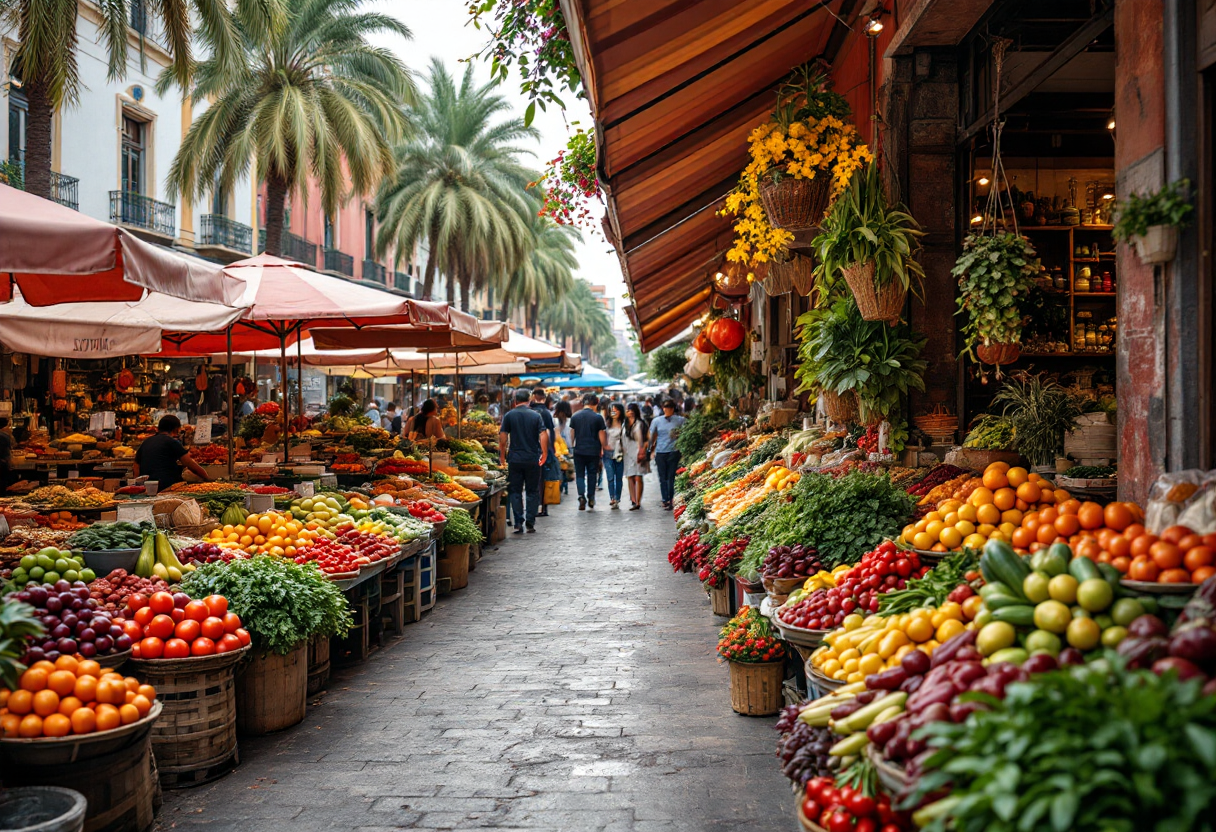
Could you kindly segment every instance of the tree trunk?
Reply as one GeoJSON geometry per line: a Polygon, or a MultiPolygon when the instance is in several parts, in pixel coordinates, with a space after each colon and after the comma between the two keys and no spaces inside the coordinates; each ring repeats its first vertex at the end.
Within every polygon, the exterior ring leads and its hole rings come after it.
{"type": "Polygon", "coordinates": [[[458,281],[456,277],[457,269],[453,269],[451,274],[445,274],[446,303],[450,306],[455,306],[456,302],[456,289],[458,281]]]}
{"type": "Polygon", "coordinates": [[[534,300],[530,306],[530,311],[528,323],[533,338],[537,337],[538,329],[539,304],[534,300]]]}
{"type": "Polygon", "coordinates": [[[472,278],[471,274],[467,274],[462,270],[460,278],[461,300],[461,305],[462,311],[471,312],[470,308],[471,304],[472,278]]]}
{"type": "Polygon", "coordinates": [[[424,280],[422,292],[422,299],[427,301],[431,300],[436,272],[436,259],[433,250],[428,249],[428,255],[424,273],[424,280]]]}
{"type": "MultiPolygon", "coordinates": [[[[275,176],[268,176],[267,181],[266,232],[265,253],[278,257],[282,257],[282,244],[283,240],[285,215],[285,206],[288,189],[287,181],[275,176]]],[[[315,263],[310,265],[315,268],[315,263]]]]}
{"type": "Polygon", "coordinates": [[[52,130],[53,108],[47,94],[45,83],[38,79],[27,81],[25,86],[28,106],[25,156],[24,163],[24,188],[26,192],[48,199],[52,199],[51,175],[52,153],[52,130]]]}

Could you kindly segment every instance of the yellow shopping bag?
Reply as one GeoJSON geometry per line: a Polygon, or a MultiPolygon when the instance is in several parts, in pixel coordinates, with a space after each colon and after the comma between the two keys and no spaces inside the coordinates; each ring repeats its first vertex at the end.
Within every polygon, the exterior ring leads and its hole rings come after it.
{"type": "Polygon", "coordinates": [[[560,487],[561,485],[560,481],[544,481],[543,505],[558,505],[561,501],[560,487]]]}

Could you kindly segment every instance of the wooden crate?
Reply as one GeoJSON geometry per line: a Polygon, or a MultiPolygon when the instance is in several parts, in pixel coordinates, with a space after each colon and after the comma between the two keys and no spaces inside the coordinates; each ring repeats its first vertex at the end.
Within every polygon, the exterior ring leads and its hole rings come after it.
{"type": "Polygon", "coordinates": [[[237,729],[240,734],[259,736],[286,729],[302,721],[306,712],[308,675],[307,642],[302,641],[286,655],[254,653],[253,657],[236,675],[237,729]]]}
{"type": "Polygon", "coordinates": [[[170,789],[194,786],[214,780],[225,775],[240,762],[236,732],[236,704],[234,674],[237,666],[249,653],[250,647],[228,653],[179,659],[131,660],[131,671],[136,678],[156,688],[157,698],[164,706],[161,716],[151,730],[151,741],[156,757],[161,785],[170,789]]]}
{"type": "Polygon", "coordinates": [[[784,678],[784,662],[747,663],[728,661],[730,669],[730,693],[732,709],[741,714],[752,716],[769,716],[777,713],[783,705],[782,683],[784,678]]]}
{"type": "Polygon", "coordinates": [[[468,583],[469,559],[469,544],[450,544],[443,547],[442,551],[437,560],[439,581],[448,581],[448,591],[456,591],[467,587],[468,583]]]}
{"type": "Polygon", "coordinates": [[[380,595],[382,627],[396,635],[403,635],[405,620],[405,597],[406,567],[403,562],[395,568],[385,571],[380,578],[380,595]]]}
{"type": "Polygon", "coordinates": [[[730,596],[731,590],[729,586],[725,585],[721,587],[709,589],[708,593],[711,601],[713,614],[717,616],[728,617],[731,615],[731,609],[730,596]]]}

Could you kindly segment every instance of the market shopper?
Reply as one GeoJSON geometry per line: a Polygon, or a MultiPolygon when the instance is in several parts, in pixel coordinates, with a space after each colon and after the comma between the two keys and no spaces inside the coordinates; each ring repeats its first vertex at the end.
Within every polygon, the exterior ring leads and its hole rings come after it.
{"type": "MultiPolygon", "coordinates": [[[[566,448],[565,453],[569,454],[573,444],[573,431],[569,423],[573,414],[570,401],[564,398],[556,403],[554,410],[555,428],[556,435],[564,442],[566,448]]],[[[564,469],[560,488],[561,494],[567,494],[570,478],[564,469]]]]}
{"type": "Polygon", "coordinates": [[[157,434],[143,441],[136,453],[134,463],[134,474],[136,478],[143,476],[158,484],[158,490],[162,491],[183,480],[182,467],[188,469],[204,482],[208,482],[212,479],[194,459],[177,437],[182,424],[176,415],[166,415],[159,420],[157,434]]]}
{"type": "Polygon", "coordinates": [[[368,402],[364,416],[369,419],[372,426],[379,426],[381,423],[381,417],[378,403],[373,399],[368,402]]]}
{"type": "Polygon", "coordinates": [[[586,393],[582,401],[583,407],[570,418],[574,441],[572,449],[580,511],[585,510],[588,506],[593,509],[595,505],[595,483],[600,470],[600,464],[604,452],[607,448],[606,423],[597,411],[598,397],[592,393],[586,393]]]}
{"type": "Polygon", "coordinates": [[[446,437],[441,421],[437,415],[438,406],[433,399],[427,399],[423,403],[419,411],[411,420],[409,424],[408,437],[410,441],[433,438],[442,439],[446,437]]]}
{"type": "Polygon", "coordinates": [[[677,415],[676,404],[672,399],[665,399],[662,404],[663,414],[653,420],[650,426],[649,448],[654,457],[659,479],[661,498],[660,508],[672,510],[674,499],[674,486],[676,471],[679,466],[680,456],[675,443],[680,428],[685,421],[683,416],[677,415]]]}
{"type": "Polygon", "coordinates": [[[535,532],[535,520],[541,499],[541,470],[548,457],[549,435],[539,414],[529,407],[530,392],[522,387],[515,394],[515,407],[503,417],[499,435],[500,463],[508,468],[508,489],[515,534],[523,533],[525,524],[528,532],[535,532]]]}
{"type": "Polygon", "coordinates": [[[401,415],[398,411],[395,402],[389,402],[381,421],[381,426],[395,436],[401,435],[402,421],[401,415]]]}
{"type": "MultiPolygon", "coordinates": [[[[537,413],[541,418],[549,437],[549,449],[555,449],[556,445],[555,423],[548,407],[547,395],[542,387],[536,386],[532,392],[531,409],[537,413]]],[[[560,466],[555,453],[550,453],[542,471],[542,482],[559,481],[561,475],[560,466]]],[[[538,515],[544,517],[548,515],[547,505],[544,505],[542,499],[542,505],[538,515]]]]}
{"type": "Polygon", "coordinates": [[[644,486],[643,476],[650,471],[647,451],[648,439],[648,426],[637,403],[630,403],[626,409],[626,425],[623,432],[624,462],[623,476],[627,479],[631,504],[630,511],[640,510],[644,486]]]}
{"type": "Polygon", "coordinates": [[[624,406],[618,402],[614,402],[608,407],[606,421],[606,441],[607,447],[603,454],[603,461],[608,487],[611,509],[618,510],[623,486],[625,451],[623,437],[625,430],[626,417],[624,406]]]}

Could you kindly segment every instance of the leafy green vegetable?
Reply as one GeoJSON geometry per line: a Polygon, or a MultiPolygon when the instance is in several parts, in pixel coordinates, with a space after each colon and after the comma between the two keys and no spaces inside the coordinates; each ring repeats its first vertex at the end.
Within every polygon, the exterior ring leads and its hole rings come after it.
{"type": "Polygon", "coordinates": [[[351,611],[342,592],[314,566],[299,564],[287,559],[262,555],[255,558],[205,564],[182,580],[182,590],[195,599],[218,593],[228,599],[230,609],[238,615],[249,632],[257,649],[284,655],[310,636],[341,636],[347,634],[353,623],[351,611]]]}
{"type": "Polygon", "coordinates": [[[722,416],[712,416],[700,410],[696,410],[692,415],[688,417],[678,430],[675,442],[682,459],[689,460],[696,456],[705,445],[711,440],[724,424],[725,420],[722,416]]]}
{"type": "Polygon", "coordinates": [[[455,545],[479,543],[483,540],[482,532],[465,509],[455,508],[448,513],[448,518],[442,534],[442,542],[446,545],[455,545]]]}
{"type": "Polygon", "coordinates": [[[946,602],[948,594],[965,581],[964,575],[968,572],[979,568],[979,552],[971,549],[964,549],[946,557],[922,578],[911,578],[906,581],[906,588],[879,595],[879,614],[884,616],[905,613],[920,608],[937,608],[946,602]]]}
{"type": "Polygon", "coordinates": [[[0,686],[13,690],[18,689],[18,679],[27,667],[19,661],[27,649],[27,641],[45,634],[45,629],[40,621],[33,617],[35,611],[32,606],[15,600],[0,601],[0,686]]]}
{"type": "MultiPolygon", "coordinates": [[[[982,698],[993,710],[973,712],[964,723],[938,722],[921,730],[936,751],[927,760],[907,802],[911,807],[943,788],[952,790],[939,815],[924,827],[931,832],[1167,832],[1187,830],[1211,832],[1216,822],[1216,697],[1202,697],[1200,679],[1181,682],[1173,672],[1160,677],[1148,671],[1127,671],[1116,658],[1036,676],[1029,682],[1009,685],[1004,702],[972,692],[966,698],[982,698]]],[[[924,818],[937,814],[927,806],[924,818]]]]}
{"type": "Polygon", "coordinates": [[[1108,478],[1117,476],[1117,469],[1112,466],[1085,466],[1077,465],[1069,468],[1064,474],[1065,477],[1080,479],[1093,479],[1108,478]]]}

